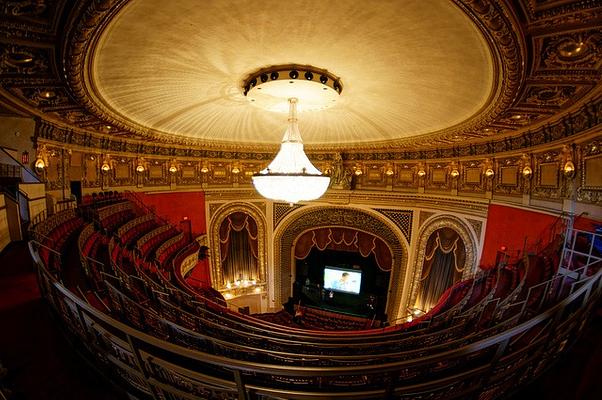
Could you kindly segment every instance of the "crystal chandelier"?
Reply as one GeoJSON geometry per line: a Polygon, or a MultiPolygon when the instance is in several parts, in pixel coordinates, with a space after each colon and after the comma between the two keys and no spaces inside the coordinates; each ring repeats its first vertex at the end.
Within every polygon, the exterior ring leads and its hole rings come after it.
{"type": "Polygon", "coordinates": [[[329,186],[330,178],[322,174],[310,161],[305,153],[297,121],[297,98],[288,98],[289,112],[288,127],[284,134],[279,152],[267,168],[254,175],[252,179],[256,189],[262,196],[275,201],[284,201],[292,204],[301,201],[315,200],[323,195],[329,186]]]}

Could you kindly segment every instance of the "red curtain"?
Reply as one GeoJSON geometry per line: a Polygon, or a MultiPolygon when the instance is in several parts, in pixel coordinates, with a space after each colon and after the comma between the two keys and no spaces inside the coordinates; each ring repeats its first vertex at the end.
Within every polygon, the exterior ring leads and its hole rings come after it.
{"type": "Polygon", "coordinates": [[[374,253],[378,267],[384,271],[390,271],[392,268],[392,255],[390,249],[383,240],[373,235],[350,228],[338,227],[329,227],[325,228],[319,228],[306,232],[297,239],[294,250],[296,259],[305,259],[309,254],[312,248],[315,247],[322,251],[327,249],[331,250],[359,252],[364,258],[374,253]]]}

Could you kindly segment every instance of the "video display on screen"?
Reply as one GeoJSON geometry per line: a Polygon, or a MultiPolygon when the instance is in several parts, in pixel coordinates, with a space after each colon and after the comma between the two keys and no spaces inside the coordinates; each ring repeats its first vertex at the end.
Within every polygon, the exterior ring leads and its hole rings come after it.
{"type": "Polygon", "coordinates": [[[362,274],[361,271],[357,271],[330,267],[325,267],[324,272],[324,288],[331,290],[347,293],[360,294],[361,278],[362,274]]]}

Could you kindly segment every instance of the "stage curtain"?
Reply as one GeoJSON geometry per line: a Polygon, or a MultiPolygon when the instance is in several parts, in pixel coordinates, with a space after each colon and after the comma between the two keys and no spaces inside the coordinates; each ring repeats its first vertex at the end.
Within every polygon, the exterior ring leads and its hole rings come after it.
{"type": "Polygon", "coordinates": [[[233,282],[239,279],[245,280],[258,279],[258,231],[256,222],[252,217],[243,212],[236,212],[225,218],[220,227],[219,235],[220,243],[220,255],[224,282],[233,282]]]}
{"type": "Polygon", "coordinates": [[[374,253],[378,267],[384,271],[390,271],[392,267],[392,255],[390,249],[382,239],[370,234],[349,228],[339,227],[329,227],[325,228],[319,228],[306,232],[298,238],[295,245],[294,253],[296,259],[305,259],[309,254],[312,248],[315,247],[322,251],[327,250],[359,252],[364,258],[374,253]]]}
{"type": "Polygon", "coordinates": [[[430,310],[437,302],[439,298],[448,288],[461,279],[464,267],[466,257],[465,246],[458,233],[451,229],[447,228],[443,228],[434,232],[429,238],[427,242],[421,278],[421,289],[419,293],[415,307],[425,311],[430,310]]]}

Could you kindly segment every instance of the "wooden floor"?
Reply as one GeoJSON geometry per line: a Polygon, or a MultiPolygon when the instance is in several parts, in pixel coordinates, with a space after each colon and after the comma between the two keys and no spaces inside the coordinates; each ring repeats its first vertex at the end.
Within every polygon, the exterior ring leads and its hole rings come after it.
{"type": "MultiPolygon", "coordinates": [[[[90,367],[77,353],[62,333],[59,325],[53,318],[46,303],[40,297],[33,265],[24,242],[10,244],[0,255],[0,360],[9,371],[5,384],[12,392],[14,400],[115,400],[128,399],[125,394],[105,380],[90,367]]],[[[576,345],[547,372],[535,382],[509,398],[514,400],[531,399],[596,400],[602,398],[602,307],[599,307],[592,322],[576,345]]]]}

